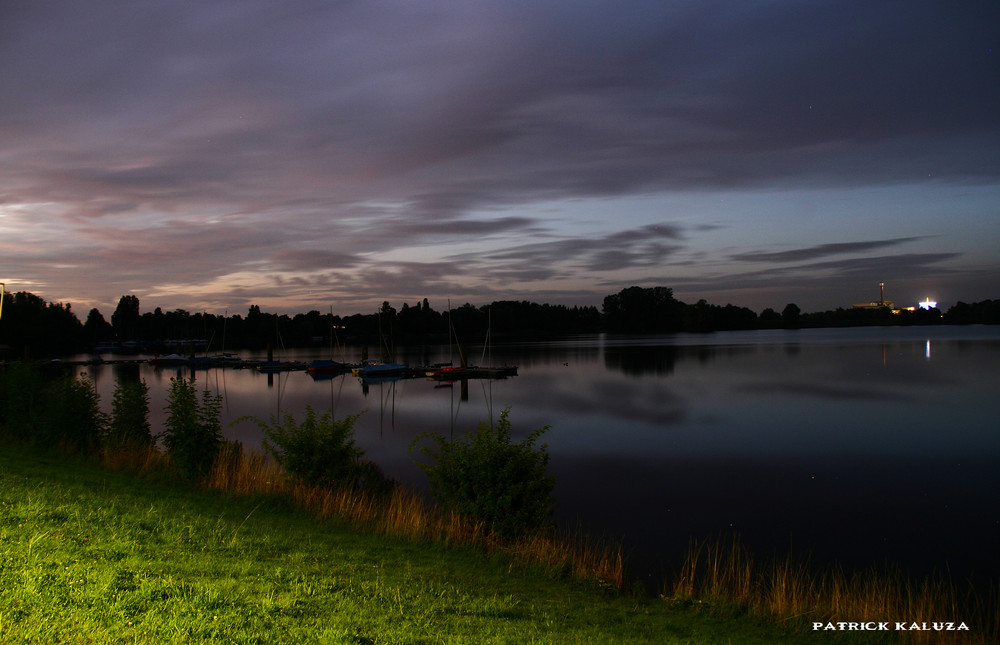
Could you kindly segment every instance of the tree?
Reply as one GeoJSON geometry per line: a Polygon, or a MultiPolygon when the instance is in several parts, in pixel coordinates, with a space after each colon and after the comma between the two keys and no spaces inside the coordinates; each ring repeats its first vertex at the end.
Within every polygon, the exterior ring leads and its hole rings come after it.
{"type": "Polygon", "coordinates": [[[59,303],[49,303],[37,296],[28,292],[15,292],[12,297],[5,294],[5,304],[2,321],[0,321],[0,337],[3,343],[11,347],[15,355],[19,354],[62,355],[76,351],[83,339],[83,328],[79,320],[72,311],[70,306],[59,303]]]}
{"type": "Polygon", "coordinates": [[[92,308],[89,313],[83,327],[86,338],[90,341],[95,343],[101,340],[110,339],[114,332],[112,325],[108,323],[101,313],[97,308],[92,308]]]}
{"type": "Polygon", "coordinates": [[[683,304],[673,298],[672,289],[664,287],[644,288],[634,286],[622,290],[617,294],[607,296],[603,303],[603,309],[606,319],[606,324],[609,331],[628,333],[666,333],[678,331],[682,328],[683,304]]]}
{"type": "Polygon", "coordinates": [[[781,316],[784,326],[790,328],[798,326],[801,314],[801,310],[795,303],[788,303],[782,311],[781,316]]]}
{"type": "Polygon", "coordinates": [[[135,339],[141,318],[139,311],[139,299],[134,295],[123,295],[120,299],[115,311],[112,315],[111,322],[113,328],[120,338],[125,339],[135,339]]]}
{"type": "Polygon", "coordinates": [[[781,320],[780,315],[772,308],[766,308],[760,313],[759,318],[761,322],[776,322],[781,320]]]}

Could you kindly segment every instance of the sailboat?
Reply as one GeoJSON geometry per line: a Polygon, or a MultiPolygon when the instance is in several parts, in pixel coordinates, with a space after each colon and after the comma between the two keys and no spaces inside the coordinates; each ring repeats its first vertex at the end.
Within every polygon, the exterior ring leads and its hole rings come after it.
{"type": "MultiPolygon", "coordinates": [[[[457,367],[450,365],[433,368],[424,372],[427,377],[435,380],[452,381],[467,379],[497,379],[517,375],[517,366],[468,366],[460,346],[460,354],[462,365],[457,367]]],[[[488,351],[491,351],[491,310],[484,347],[482,361],[486,361],[488,351]]]]}
{"type": "Polygon", "coordinates": [[[307,373],[315,378],[328,378],[345,372],[350,369],[350,365],[333,359],[334,349],[334,339],[333,310],[331,306],[330,313],[330,359],[314,359],[306,368],[307,373]]]}
{"type": "MultiPolygon", "coordinates": [[[[239,366],[244,362],[237,354],[225,352],[226,336],[226,326],[228,319],[228,310],[226,310],[223,319],[222,352],[211,356],[207,355],[203,356],[191,356],[189,359],[190,366],[194,369],[204,369],[221,366],[239,366]]],[[[206,352],[210,348],[215,335],[214,331],[206,348],[206,352]]]]}
{"type": "Polygon", "coordinates": [[[453,357],[453,348],[457,339],[451,319],[451,306],[449,298],[448,303],[448,325],[449,353],[448,362],[437,363],[425,370],[425,376],[438,380],[448,380],[447,375],[460,373],[466,366],[465,354],[461,345],[459,345],[459,351],[461,367],[455,367],[453,357]]]}
{"type": "MultiPolygon", "coordinates": [[[[382,314],[380,309],[378,322],[380,343],[384,345],[382,361],[366,362],[352,370],[352,374],[359,377],[364,381],[373,382],[377,380],[403,378],[411,373],[411,367],[396,362],[390,358],[393,354],[393,348],[386,341],[382,333],[382,314]]],[[[392,334],[390,325],[390,339],[392,334]]]]}
{"type": "MultiPolygon", "coordinates": [[[[297,361],[288,361],[274,360],[272,347],[270,342],[267,347],[267,359],[256,363],[256,370],[263,373],[273,373],[285,371],[303,370],[307,367],[305,363],[297,361]]],[[[285,350],[278,323],[279,319],[275,316],[275,331],[276,337],[283,351],[285,350]]]]}

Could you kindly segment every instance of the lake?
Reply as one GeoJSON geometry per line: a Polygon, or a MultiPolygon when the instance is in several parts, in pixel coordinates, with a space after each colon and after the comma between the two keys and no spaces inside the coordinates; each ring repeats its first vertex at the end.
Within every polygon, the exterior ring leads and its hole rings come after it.
{"type": "MultiPolygon", "coordinates": [[[[197,371],[198,384],[224,396],[224,423],[249,415],[265,418],[282,410],[300,415],[306,405],[341,416],[365,411],[355,428],[358,445],[390,476],[421,492],[428,490],[425,476],[414,463],[410,443],[423,432],[457,434],[509,408],[516,436],[551,425],[543,438],[551,454],[549,472],[556,477],[555,519],[560,526],[623,542],[632,578],[654,583],[678,568],[689,541],[734,533],[758,556],[805,554],[818,564],[837,562],[851,569],[894,564],[918,577],[947,567],[955,580],[989,581],[1000,568],[1000,434],[998,390],[1000,328],[975,326],[754,331],[633,337],[591,335],[543,342],[494,345],[483,362],[518,365],[518,375],[504,380],[475,380],[450,386],[418,378],[363,387],[352,375],[317,381],[302,371],[267,375],[252,370],[216,369],[197,371]]],[[[117,370],[135,369],[151,387],[151,414],[155,429],[161,427],[168,379],[191,370],[143,365],[90,367],[104,405],[109,408],[117,370]]],[[[448,360],[448,345],[400,348],[398,361],[422,365],[448,360]]],[[[226,425],[227,437],[258,448],[262,433],[254,423],[226,425]]],[[[300,351],[281,353],[282,360],[328,357],[300,351]]],[[[336,358],[357,361],[361,350],[349,348],[336,358]]]]}

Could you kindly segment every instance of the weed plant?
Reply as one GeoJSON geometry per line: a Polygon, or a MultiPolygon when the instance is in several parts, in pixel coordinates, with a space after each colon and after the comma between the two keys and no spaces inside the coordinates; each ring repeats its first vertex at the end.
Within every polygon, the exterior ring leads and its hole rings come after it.
{"type": "Polygon", "coordinates": [[[433,463],[419,464],[430,480],[433,495],[444,508],[474,521],[481,522],[502,537],[512,537],[540,529],[551,515],[554,479],[544,473],[550,457],[544,444],[536,449],[534,444],[549,426],[530,433],[521,444],[513,442],[511,436],[510,407],[501,412],[497,425],[480,423],[478,429],[459,439],[451,440],[439,435],[423,435],[414,442],[414,447],[422,440],[430,440],[432,445],[421,448],[422,452],[433,459],[433,463]]]}
{"type": "Polygon", "coordinates": [[[0,433],[5,439],[23,442],[33,441],[34,432],[44,411],[42,392],[46,384],[40,372],[35,366],[20,362],[1,365],[0,371],[0,433]]]}
{"type": "Polygon", "coordinates": [[[0,370],[0,437],[12,440],[32,443],[38,447],[47,448],[59,447],[73,451],[93,451],[98,449],[110,419],[100,409],[99,396],[93,383],[85,374],[76,375],[65,373],[47,377],[34,365],[20,362],[2,366],[0,370]]]}
{"type": "Polygon", "coordinates": [[[199,400],[193,382],[182,378],[172,378],[168,395],[166,427],[160,436],[170,458],[189,479],[205,474],[211,467],[223,443],[220,418],[222,397],[205,390],[199,400]]]}
{"type": "Polygon", "coordinates": [[[43,395],[46,412],[36,431],[36,438],[42,445],[51,446],[60,445],[73,451],[92,452],[98,449],[110,419],[100,410],[99,397],[93,382],[82,373],[78,378],[63,376],[47,383],[43,395]]]}
{"type": "Polygon", "coordinates": [[[135,448],[140,449],[149,445],[153,440],[149,418],[149,389],[144,381],[130,381],[118,380],[113,394],[111,422],[103,443],[110,450],[135,448]]]}
{"type": "Polygon", "coordinates": [[[362,450],[356,446],[354,439],[354,426],[360,415],[349,415],[339,420],[334,419],[331,410],[319,415],[311,406],[306,406],[303,420],[299,423],[292,414],[286,413],[279,418],[272,414],[269,422],[253,419],[261,428],[265,436],[262,445],[266,452],[272,456],[286,473],[297,481],[308,486],[333,489],[359,485],[365,471],[362,450]]]}

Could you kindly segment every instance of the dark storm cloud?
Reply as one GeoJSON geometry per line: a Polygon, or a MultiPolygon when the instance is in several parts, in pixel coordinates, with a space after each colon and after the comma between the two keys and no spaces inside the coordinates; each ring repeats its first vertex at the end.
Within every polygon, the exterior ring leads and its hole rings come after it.
{"type": "MultiPolygon", "coordinates": [[[[17,8],[4,30],[6,122],[76,139],[129,129],[146,141],[111,142],[91,161],[134,162],[147,151],[153,158],[148,168],[99,168],[107,182],[141,187],[198,178],[240,179],[266,169],[291,182],[299,171],[315,176],[343,173],[351,179],[393,176],[458,163],[471,166],[461,181],[483,199],[524,199],[525,191],[608,194],[643,186],[753,184],[792,174],[826,176],[828,181],[894,180],[909,172],[889,162],[906,148],[928,162],[947,152],[951,137],[974,134],[982,143],[935,173],[996,174],[997,116],[1000,101],[994,45],[998,11],[995,4],[916,3],[903,11],[887,3],[707,3],[673,6],[663,3],[616,4],[531,6],[436,4],[384,13],[368,3],[140,3],[42,3],[17,8]],[[86,132],[72,126],[82,117],[89,121],[86,132]]],[[[427,179],[451,184],[434,173],[427,179]]]]}

